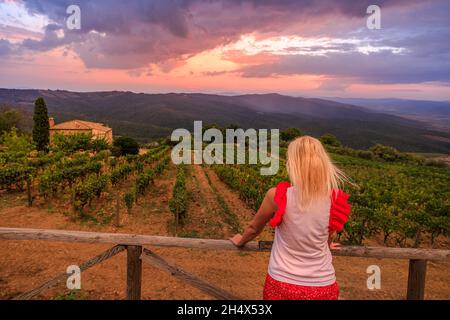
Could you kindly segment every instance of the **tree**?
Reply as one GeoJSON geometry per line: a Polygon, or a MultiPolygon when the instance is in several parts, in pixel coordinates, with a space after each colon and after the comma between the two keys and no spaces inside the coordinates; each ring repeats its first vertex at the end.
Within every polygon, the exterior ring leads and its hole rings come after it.
{"type": "Polygon", "coordinates": [[[12,128],[10,132],[6,132],[1,136],[3,143],[6,148],[6,151],[0,153],[0,165],[2,165],[9,162],[24,163],[28,155],[33,149],[33,145],[30,140],[24,135],[17,135],[17,128],[12,128]]]}
{"type": "Polygon", "coordinates": [[[387,161],[394,161],[400,158],[401,155],[400,155],[399,151],[392,147],[379,144],[377,144],[372,147],[369,150],[377,157],[387,161]]]}
{"type": "Polygon", "coordinates": [[[16,129],[19,125],[19,123],[22,119],[22,114],[18,111],[8,107],[0,107],[0,135],[4,132],[9,132],[12,128],[16,127],[16,129]]]}
{"type": "Polygon", "coordinates": [[[36,148],[40,151],[45,151],[48,149],[49,139],[49,128],[50,130],[48,112],[47,107],[45,101],[41,96],[35,102],[35,106],[33,120],[33,127],[32,132],[33,140],[36,145],[36,148]]]}
{"type": "Polygon", "coordinates": [[[114,140],[113,145],[113,154],[116,156],[121,156],[129,154],[139,154],[139,145],[137,141],[136,142],[133,138],[126,136],[122,136],[124,137],[119,137],[114,140]]]}
{"type": "Polygon", "coordinates": [[[321,142],[326,145],[337,147],[341,147],[342,145],[342,144],[334,135],[330,134],[324,134],[320,139],[321,142]]]}
{"type": "Polygon", "coordinates": [[[16,128],[12,128],[10,132],[4,132],[2,140],[3,140],[3,144],[6,146],[7,152],[23,152],[27,154],[33,150],[33,146],[32,144],[26,136],[22,135],[18,135],[17,130],[16,128]]]}
{"type": "Polygon", "coordinates": [[[98,138],[94,139],[91,139],[90,144],[91,149],[97,152],[104,151],[102,150],[107,150],[111,147],[110,146],[107,140],[103,138],[98,138]]]}
{"type": "Polygon", "coordinates": [[[295,128],[289,128],[282,131],[281,130],[280,136],[281,140],[286,141],[291,141],[298,137],[302,136],[303,134],[299,129],[295,128]]]}
{"type": "Polygon", "coordinates": [[[202,126],[202,136],[207,130],[212,129],[218,129],[219,131],[223,131],[223,129],[218,125],[214,123],[210,123],[212,124],[206,124],[202,126]]]}
{"type": "Polygon", "coordinates": [[[80,150],[89,150],[91,147],[92,134],[83,133],[66,135],[58,133],[53,135],[52,144],[52,149],[55,151],[62,151],[70,153],[80,150]]]}

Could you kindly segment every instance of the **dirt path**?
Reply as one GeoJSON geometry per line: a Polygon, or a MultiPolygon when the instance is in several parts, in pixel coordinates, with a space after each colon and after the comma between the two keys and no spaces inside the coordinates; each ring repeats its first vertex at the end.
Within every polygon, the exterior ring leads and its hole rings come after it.
{"type": "MultiPolygon", "coordinates": [[[[238,217],[242,232],[252,219],[255,213],[254,210],[251,209],[240,199],[238,194],[230,189],[225,183],[221,181],[214,171],[208,167],[204,168],[218,192],[223,198],[229,207],[236,215],[238,217]]],[[[271,228],[268,225],[257,239],[260,240],[273,241],[273,233],[271,228]]]]}
{"type": "Polygon", "coordinates": [[[178,235],[181,237],[193,237],[204,238],[223,239],[228,232],[228,228],[223,222],[220,216],[219,210],[220,210],[215,197],[211,190],[206,177],[200,165],[192,165],[187,168],[186,188],[188,193],[188,204],[186,218],[183,225],[179,227],[178,235]]]}
{"type": "MultiPolygon", "coordinates": [[[[127,215],[125,207],[121,209],[122,227],[116,228],[109,224],[100,224],[89,221],[75,220],[52,207],[28,208],[22,205],[26,200],[22,194],[0,194],[0,226],[76,230],[106,232],[170,235],[168,226],[174,218],[167,207],[175,180],[176,168],[171,165],[140,200],[131,215],[127,215]]],[[[9,299],[22,292],[29,290],[66,270],[67,266],[80,263],[107,249],[107,245],[77,244],[36,241],[0,241],[0,299],[9,299]]],[[[198,276],[245,299],[260,299],[269,257],[268,253],[223,252],[191,249],[153,248],[156,253],[198,276]]],[[[405,297],[409,261],[401,260],[336,257],[334,263],[342,294],[347,299],[401,299],[405,297]],[[377,265],[381,267],[382,290],[370,291],[366,288],[367,275],[366,270],[369,265],[377,265]]],[[[188,181],[191,198],[189,209],[192,225],[200,225],[197,236],[223,238],[227,236],[219,213],[216,199],[201,166],[189,167],[191,177],[188,181]]],[[[82,274],[82,291],[75,297],[83,299],[123,299],[125,295],[126,271],[126,253],[121,254],[87,271],[82,274]]],[[[205,294],[144,263],[143,272],[142,299],[210,299],[205,294]]],[[[426,299],[450,299],[450,264],[429,262],[427,272],[426,299]]],[[[237,194],[220,181],[211,169],[205,169],[212,182],[229,207],[238,216],[242,227],[252,218],[253,212],[243,205],[237,194]]],[[[37,299],[61,298],[69,292],[62,284],[39,295],[37,299]]],[[[260,239],[271,240],[270,229],[260,239]]]]}

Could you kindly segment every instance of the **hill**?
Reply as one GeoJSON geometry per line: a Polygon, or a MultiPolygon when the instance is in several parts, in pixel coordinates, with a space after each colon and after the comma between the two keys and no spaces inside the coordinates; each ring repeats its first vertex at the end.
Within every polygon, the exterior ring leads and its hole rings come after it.
{"type": "Polygon", "coordinates": [[[429,128],[450,132],[450,101],[435,101],[417,100],[395,99],[360,99],[338,98],[334,98],[335,101],[361,106],[370,110],[373,111],[398,115],[419,121],[421,121],[428,125],[429,128]]]}
{"type": "Polygon", "coordinates": [[[192,128],[194,120],[201,120],[205,123],[216,123],[222,126],[235,124],[245,128],[276,128],[299,127],[307,134],[318,135],[329,133],[335,134],[344,144],[354,148],[367,148],[377,143],[390,145],[404,151],[450,153],[450,133],[428,128],[421,122],[395,115],[378,112],[350,104],[321,99],[311,99],[285,96],[277,94],[226,96],[203,94],[149,94],[113,91],[109,92],[88,92],[84,93],[67,91],[0,89],[0,104],[12,105],[30,113],[35,99],[39,96],[45,97],[50,113],[60,122],[75,118],[103,122],[114,128],[114,133],[120,135],[127,134],[145,141],[169,135],[176,128],[192,128]]]}

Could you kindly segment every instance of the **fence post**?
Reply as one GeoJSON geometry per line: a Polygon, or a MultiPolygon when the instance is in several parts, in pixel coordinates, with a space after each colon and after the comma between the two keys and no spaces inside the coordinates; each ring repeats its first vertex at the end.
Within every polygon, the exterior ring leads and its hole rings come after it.
{"type": "Polygon", "coordinates": [[[178,233],[179,217],[179,213],[177,213],[179,212],[175,213],[175,237],[178,237],[178,233]]]}
{"type": "Polygon", "coordinates": [[[116,195],[116,200],[115,217],[115,223],[116,227],[120,227],[120,196],[118,192],[116,195]]]}
{"type": "Polygon", "coordinates": [[[28,176],[26,180],[27,196],[28,203],[28,207],[32,207],[33,200],[32,193],[32,189],[31,191],[32,185],[32,180],[30,176],[28,176]]]}
{"type": "Polygon", "coordinates": [[[426,273],[427,260],[422,260],[411,259],[409,262],[408,286],[407,291],[407,300],[424,300],[425,283],[426,273]]]}
{"type": "Polygon", "coordinates": [[[141,300],[141,289],[142,267],[142,262],[140,258],[142,251],[142,246],[127,246],[127,283],[126,300],[141,300]]]}

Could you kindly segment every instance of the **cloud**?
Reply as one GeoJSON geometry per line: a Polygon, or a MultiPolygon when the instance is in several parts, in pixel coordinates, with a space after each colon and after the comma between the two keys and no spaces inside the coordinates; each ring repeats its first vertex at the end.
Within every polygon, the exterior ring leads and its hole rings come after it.
{"type": "MultiPolygon", "coordinates": [[[[304,74],[325,75],[331,78],[341,77],[376,83],[406,83],[430,81],[449,82],[450,23],[446,13],[450,10],[449,1],[393,0],[380,0],[376,2],[382,9],[382,30],[374,31],[365,29],[366,8],[372,4],[372,0],[181,0],[143,0],[75,1],[81,8],[81,30],[68,30],[65,26],[66,8],[74,2],[70,0],[21,0],[30,15],[46,16],[50,22],[46,27],[41,38],[31,37],[13,45],[8,38],[0,40],[0,56],[47,51],[61,47],[73,50],[88,68],[124,69],[134,76],[141,76],[140,70],[152,69],[156,66],[161,71],[168,72],[183,65],[189,58],[206,51],[238,42],[242,35],[252,34],[256,40],[291,35],[313,38],[356,39],[356,43],[317,43],[302,47],[284,47],[280,50],[264,51],[254,54],[246,54],[238,50],[227,50],[222,58],[243,66],[239,71],[245,77],[267,77],[304,74]],[[361,52],[361,43],[376,47],[374,52],[361,52]],[[395,53],[392,48],[403,48],[402,53],[395,53]]],[[[210,76],[223,74],[222,70],[212,70],[205,73],[210,76]]]]}
{"type": "Polygon", "coordinates": [[[9,55],[12,51],[12,45],[9,41],[4,39],[0,39],[0,56],[4,56],[9,55]]]}
{"type": "MultiPolygon", "coordinates": [[[[323,75],[334,77],[349,77],[365,83],[401,83],[450,82],[450,21],[444,13],[450,11],[450,3],[437,2],[439,5],[416,9],[410,13],[410,20],[401,21],[400,26],[392,27],[387,31],[376,33],[374,37],[370,37],[371,32],[366,30],[360,30],[347,39],[333,38],[320,45],[304,46],[300,48],[289,49],[300,54],[279,55],[276,62],[256,65],[244,66],[240,71],[244,77],[271,77],[283,75],[300,75],[304,74],[323,75]],[[430,18],[420,23],[415,19],[417,13],[422,9],[430,18]],[[406,28],[404,24],[409,21],[410,27],[406,28]]],[[[385,20],[388,25],[393,25],[394,15],[386,15],[385,20]]]]}
{"type": "Polygon", "coordinates": [[[361,82],[374,83],[418,83],[435,81],[450,82],[450,54],[439,61],[418,55],[406,55],[398,54],[388,51],[382,51],[373,53],[366,54],[359,52],[351,52],[337,53],[324,56],[318,56],[298,55],[281,57],[277,63],[245,67],[240,70],[243,77],[272,77],[290,75],[324,75],[338,77],[352,78],[361,82]]]}
{"type": "MultiPolygon", "coordinates": [[[[24,4],[31,14],[46,15],[52,23],[46,28],[44,37],[39,41],[24,41],[23,48],[31,50],[47,50],[64,45],[72,45],[88,67],[107,68],[136,68],[188,55],[192,55],[236,40],[244,33],[281,31],[298,23],[301,18],[305,21],[314,20],[319,21],[324,16],[341,15],[355,17],[365,17],[367,7],[372,2],[368,0],[359,1],[305,0],[222,0],[203,1],[199,0],[140,0],[124,1],[120,0],[100,1],[81,0],[77,2],[81,9],[82,27],[81,31],[67,31],[64,38],[58,38],[55,32],[58,27],[65,30],[66,8],[73,3],[73,0],[23,0],[24,4]]],[[[416,1],[390,0],[379,1],[380,5],[388,7],[405,5],[416,1]]]]}
{"type": "Polygon", "coordinates": [[[353,79],[327,79],[321,83],[317,90],[322,91],[334,91],[341,92],[346,91],[346,90],[351,84],[353,79]]]}

